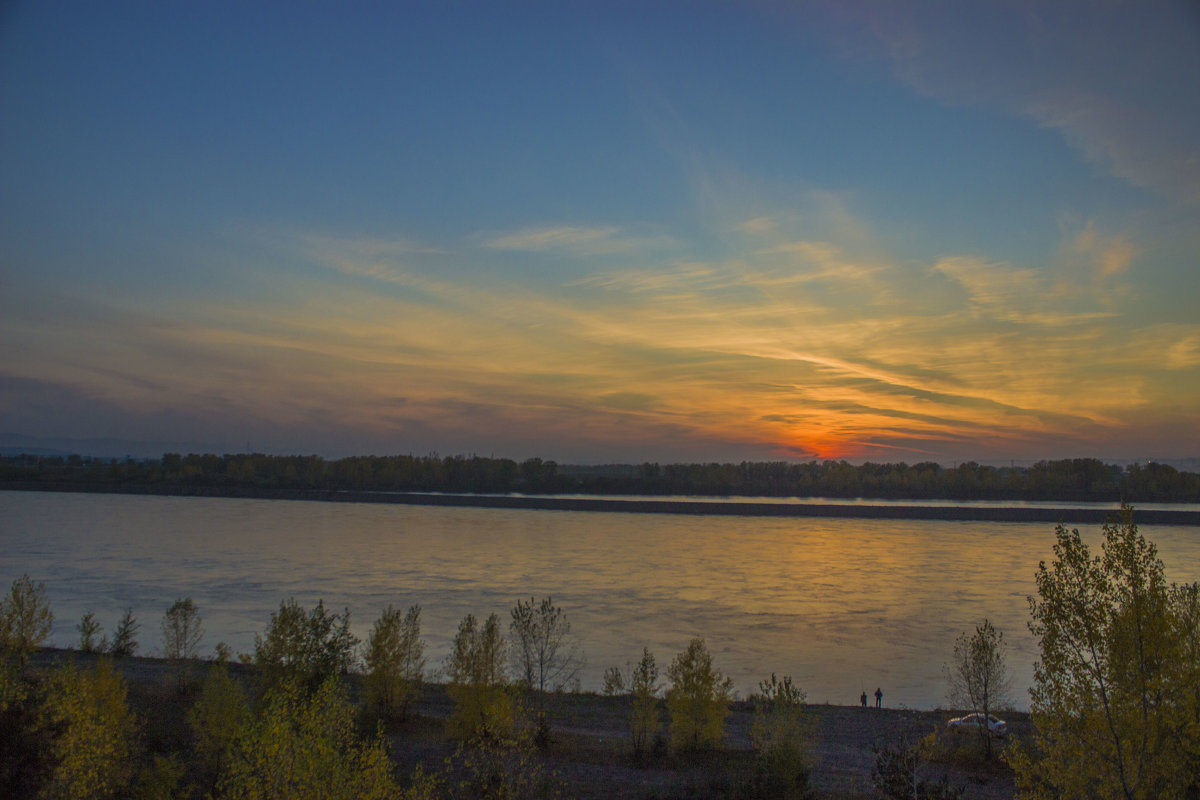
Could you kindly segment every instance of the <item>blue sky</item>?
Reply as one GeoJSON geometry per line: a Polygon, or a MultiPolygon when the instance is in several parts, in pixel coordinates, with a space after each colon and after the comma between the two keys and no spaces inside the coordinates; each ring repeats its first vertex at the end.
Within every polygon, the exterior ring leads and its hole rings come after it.
{"type": "Polygon", "coordinates": [[[11,2],[0,18],[0,433],[47,440],[114,438],[154,448],[324,453],[469,452],[576,462],[839,458],[889,460],[1185,457],[1200,454],[1200,324],[1196,270],[1200,236],[1200,15],[1187,3],[48,3],[11,2]]]}

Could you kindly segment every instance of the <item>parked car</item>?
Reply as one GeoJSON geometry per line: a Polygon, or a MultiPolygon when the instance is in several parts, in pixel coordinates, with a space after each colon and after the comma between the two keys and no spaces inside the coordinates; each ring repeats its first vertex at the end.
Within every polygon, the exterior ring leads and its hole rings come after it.
{"type": "Polygon", "coordinates": [[[1007,726],[1005,722],[992,715],[985,715],[981,713],[975,713],[950,720],[947,724],[948,728],[956,730],[978,730],[986,723],[988,729],[993,736],[1004,737],[1007,733],[1007,726]]]}

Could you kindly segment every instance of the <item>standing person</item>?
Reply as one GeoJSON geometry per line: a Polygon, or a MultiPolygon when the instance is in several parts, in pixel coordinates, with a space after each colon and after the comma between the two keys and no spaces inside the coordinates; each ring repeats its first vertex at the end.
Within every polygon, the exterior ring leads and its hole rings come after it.
{"type": "Polygon", "coordinates": [[[881,708],[882,693],[881,688],[877,688],[874,694],[875,696],[875,705],[876,709],[881,708]]]}
{"type": "Polygon", "coordinates": [[[861,704],[864,709],[868,707],[868,699],[867,694],[864,689],[861,695],[861,704]]]}

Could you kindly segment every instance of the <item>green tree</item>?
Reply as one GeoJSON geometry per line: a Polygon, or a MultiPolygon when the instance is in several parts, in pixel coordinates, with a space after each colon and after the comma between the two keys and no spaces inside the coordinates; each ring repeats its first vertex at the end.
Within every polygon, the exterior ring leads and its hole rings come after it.
{"type": "Polygon", "coordinates": [[[199,696],[187,715],[187,722],[191,731],[196,762],[209,781],[210,788],[214,787],[237,736],[249,723],[251,714],[245,695],[230,675],[225,664],[217,664],[209,668],[199,696]]]}
{"type": "Polygon", "coordinates": [[[753,697],[754,713],[750,730],[751,740],[756,753],[755,775],[752,783],[756,796],[780,798],[805,798],[810,796],[808,753],[807,743],[811,737],[810,727],[805,717],[805,694],[787,675],[780,681],[773,672],[769,679],[760,682],[758,693],[753,697]]]}
{"type": "MultiPolygon", "coordinates": [[[[962,633],[955,642],[952,663],[943,667],[949,686],[948,699],[955,707],[982,714],[986,717],[993,711],[1011,704],[1011,679],[1008,672],[1006,658],[1007,652],[1003,635],[986,618],[982,625],[976,626],[974,634],[962,633]]],[[[987,725],[977,727],[988,759],[992,754],[992,735],[987,725]]]]}
{"type": "Polygon", "coordinates": [[[539,602],[532,597],[527,601],[519,601],[511,610],[511,643],[510,652],[514,673],[523,685],[539,692],[558,691],[578,685],[578,675],[584,663],[582,651],[571,634],[571,627],[561,608],[554,605],[550,596],[539,602]]]}
{"type": "Polygon", "coordinates": [[[135,655],[138,645],[136,636],[140,626],[133,614],[131,607],[126,609],[115,630],[112,642],[109,649],[110,654],[115,657],[129,657],[135,655]]]}
{"type": "Polygon", "coordinates": [[[52,629],[53,616],[46,598],[44,583],[31,581],[29,575],[25,574],[12,582],[8,595],[0,601],[0,656],[15,659],[19,667],[23,667],[32,653],[46,641],[52,629]]]}
{"type": "Polygon", "coordinates": [[[192,659],[196,657],[203,634],[202,621],[193,600],[189,598],[177,599],[166,611],[161,625],[164,645],[164,657],[171,660],[192,659]]]}
{"type": "Polygon", "coordinates": [[[603,676],[602,693],[607,696],[612,696],[625,694],[626,690],[627,682],[625,674],[619,666],[613,666],[606,669],[603,676]]]}
{"type": "Polygon", "coordinates": [[[97,621],[93,612],[89,611],[83,615],[77,629],[80,635],[79,644],[80,650],[85,653],[95,653],[104,649],[103,642],[96,639],[102,632],[102,625],[97,621]]]}
{"type": "Polygon", "coordinates": [[[667,672],[671,685],[667,692],[666,703],[670,718],[670,733],[672,746],[677,750],[686,751],[718,746],[724,736],[724,723],[729,711],[733,682],[713,666],[712,658],[702,638],[693,638],[686,649],[677,655],[667,672]]]}
{"type": "Polygon", "coordinates": [[[653,654],[644,646],[642,657],[637,666],[631,672],[629,684],[633,700],[633,705],[630,721],[631,743],[635,756],[642,757],[661,728],[661,720],[658,693],[662,687],[659,681],[659,673],[653,654]]]}
{"type": "Polygon", "coordinates": [[[389,800],[398,797],[401,792],[392,775],[386,743],[380,734],[364,742],[355,733],[355,708],[346,700],[344,687],[336,676],[331,676],[313,690],[294,677],[276,684],[265,697],[261,711],[238,732],[228,750],[215,796],[227,800],[389,800]]]}
{"type": "Polygon", "coordinates": [[[195,658],[203,635],[202,622],[195,605],[190,597],[183,599],[177,599],[164,614],[161,626],[164,648],[164,657],[173,662],[177,683],[177,690],[181,693],[185,692],[187,681],[186,661],[195,658]]]}
{"type": "Polygon", "coordinates": [[[41,795],[48,800],[60,798],[93,798],[99,800],[126,796],[131,786],[136,770],[138,722],[127,705],[125,684],[107,659],[102,659],[92,673],[82,672],[71,666],[60,668],[51,677],[45,707],[45,715],[52,734],[50,753],[53,769],[41,795]]]}
{"type": "Polygon", "coordinates": [[[505,671],[505,643],[500,630],[499,616],[491,614],[481,628],[473,615],[468,614],[461,622],[444,667],[449,681],[447,691],[455,703],[455,709],[448,721],[451,734],[461,740],[496,738],[508,735],[514,724],[514,705],[508,693],[505,671]]]}
{"type": "Polygon", "coordinates": [[[405,716],[424,676],[425,664],[424,650],[425,644],[421,637],[419,605],[412,605],[403,616],[398,609],[388,606],[376,622],[366,644],[365,663],[367,668],[366,685],[369,702],[385,716],[405,716]]]}
{"type": "Polygon", "coordinates": [[[1138,533],[1131,508],[1123,506],[1119,517],[1105,524],[1101,555],[1093,556],[1078,531],[1057,527],[1054,563],[1038,566],[1036,597],[1031,597],[1031,630],[1041,646],[1031,691],[1031,715],[1037,730],[1033,751],[1017,748],[1010,757],[1021,792],[1035,798],[1185,798],[1200,792],[1200,635],[1197,584],[1168,586],[1155,546],[1138,533]]]}
{"type": "Polygon", "coordinates": [[[354,664],[354,653],[359,640],[350,633],[350,613],[347,608],[343,614],[329,613],[321,600],[308,614],[293,598],[281,604],[279,612],[272,614],[265,636],[255,636],[254,663],[259,667],[268,686],[295,675],[313,691],[330,676],[348,673],[354,664]]]}

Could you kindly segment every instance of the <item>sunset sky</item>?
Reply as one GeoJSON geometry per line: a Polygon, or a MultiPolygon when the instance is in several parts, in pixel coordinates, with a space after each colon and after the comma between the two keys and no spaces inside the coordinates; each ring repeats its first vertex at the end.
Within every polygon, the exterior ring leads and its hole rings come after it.
{"type": "Polygon", "coordinates": [[[321,454],[467,453],[579,463],[819,459],[933,462],[1200,456],[1200,18],[1194,2],[505,3],[15,2],[0,9],[0,435],[45,441],[115,439],[143,448],[321,454]]]}

